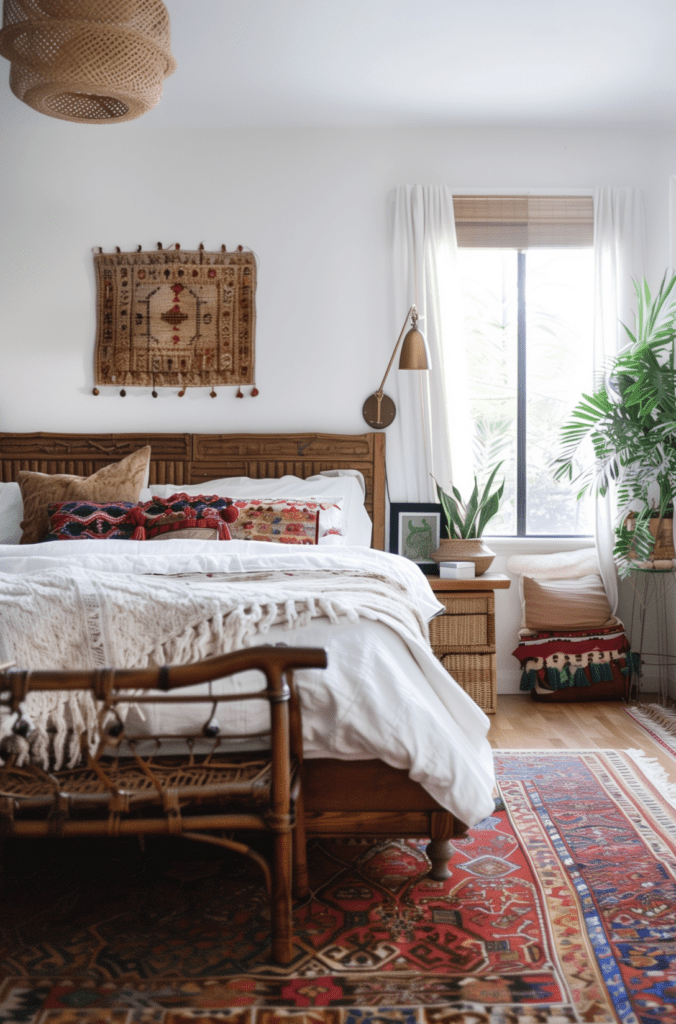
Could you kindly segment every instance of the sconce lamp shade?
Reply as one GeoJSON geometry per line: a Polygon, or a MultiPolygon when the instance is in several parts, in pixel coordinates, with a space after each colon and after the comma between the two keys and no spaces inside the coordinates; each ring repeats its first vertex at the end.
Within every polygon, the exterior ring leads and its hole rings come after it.
{"type": "Polygon", "coordinates": [[[399,369],[404,370],[428,370],[429,366],[426,342],[422,333],[415,325],[406,334],[403,341],[400,356],[399,365],[399,369]]]}
{"type": "Polygon", "coordinates": [[[10,87],[17,97],[40,113],[69,121],[92,124],[114,123],[137,118],[154,107],[161,97],[164,78],[177,68],[170,50],[169,16],[162,0],[4,0],[3,27],[0,33],[0,53],[11,62],[10,87]]]}
{"type": "Polygon", "coordinates": [[[384,393],[383,388],[400,344],[402,343],[399,365],[400,370],[429,370],[429,364],[426,342],[422,333],[418,328],[417,323],[419,317],[416,307],[412,306],[407,313],[406,318],[379,389],[366,400],[362,410],[363,416],[368,425],[375,429],[383,429],[391,424],[396,415],[396,406],[392,399],[384,393]],[[412,325],[404,337],[409,318],[410,316],[412,325]]]}

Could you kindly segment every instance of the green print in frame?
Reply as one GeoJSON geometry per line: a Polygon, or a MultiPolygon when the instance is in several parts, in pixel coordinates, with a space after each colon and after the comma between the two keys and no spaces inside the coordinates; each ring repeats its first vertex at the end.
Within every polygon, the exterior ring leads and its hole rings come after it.
{"type": "Polygon", "coordinates": [[[391,503],[390,508],[390,551],[402,555],[417,564],[426,575],[438,572],[438,568],[432,556],[445,532],[442,526],[442,509],[439,503],[391,503]]]}

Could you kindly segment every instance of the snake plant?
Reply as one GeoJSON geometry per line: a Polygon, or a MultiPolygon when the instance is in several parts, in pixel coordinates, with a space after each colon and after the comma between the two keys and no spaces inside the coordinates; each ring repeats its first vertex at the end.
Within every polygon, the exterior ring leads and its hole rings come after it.
{"type": "Polygon", "coordinates": [[[497,514],[504,489],[504,482],[491,494],[490,490],[497,472],[503,462],[499,462],[494,468],[480,496],[477,476],[474,477],[474,486],[468,501],[464,502],[458,489],[452,485],[452,494],[446,493],[435,480],[439,501],[442,507],[448,531],[448,537],[454,539],[472,539],[481,537],[488,522],[497,514]]]}

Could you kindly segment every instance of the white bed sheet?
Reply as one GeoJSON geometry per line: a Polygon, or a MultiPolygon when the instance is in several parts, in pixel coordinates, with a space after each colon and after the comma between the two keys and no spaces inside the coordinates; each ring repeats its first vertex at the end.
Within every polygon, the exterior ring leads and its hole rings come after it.
{"type": "MultiPolygon", "coordinates": [[[[484,713],[442,667],[427,644],[414,630],[400,635],[382,622],[330,623],[322,617],[293,632],[277,626],[259,638],[261,642],[325,647],[328,653],[328,669],[299,671],[296,675],[301,701],[306,757],[330,757],[347,760],[378,758],[393,766],[404,769],[442,805],[470,826],[492,813],[494,780],[492,754],[487,738],[489,723],[484,713]]],[[[150,551],[147,541],[85,541],[49,542],[30,546],[0,545],[0,573],[44,573],[68,563],[98,572],[133,573],[255,572],[264,569],[351,568],[381,572],[407,586],[425,621],[442,609],[417,566],[398,556],[365,548],[296,548],[253,542],[168,541],[150,551]]],[[[143,718],[136,716],[139,733],[190,731],[204,722],[204,705],[196,705],[193,720],[176,721],[174,706],[145,705],[143,718]]],[[[228,704],[228,717],[220,710],[218,719],[223,732],[242,732],[264,725],[244,709],[258,706],[258,702],[228,704]]],[[[226,682],[230,688],[251,689],[252,679],[243,674],[226,682]]]]}

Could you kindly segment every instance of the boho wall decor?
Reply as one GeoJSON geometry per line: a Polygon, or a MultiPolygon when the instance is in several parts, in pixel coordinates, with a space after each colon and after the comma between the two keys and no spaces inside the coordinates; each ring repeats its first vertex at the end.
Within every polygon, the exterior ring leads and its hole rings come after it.
{"type": "Polygon", "coordinates": [[[255,312],[256,260],[254,254],[241,249],[228,253],[223,245],[220,251],[182,251],[178,246],[163,250],[159,244],[157,251],[94,253],[97,282],[97,330],[94,378],[96,386],[152,386],[155,397],[157,387],[178,387],[182,395],[187,387],[210,387],[213,397],[215,386],[254,384],[255,360],[255,312]]]}

